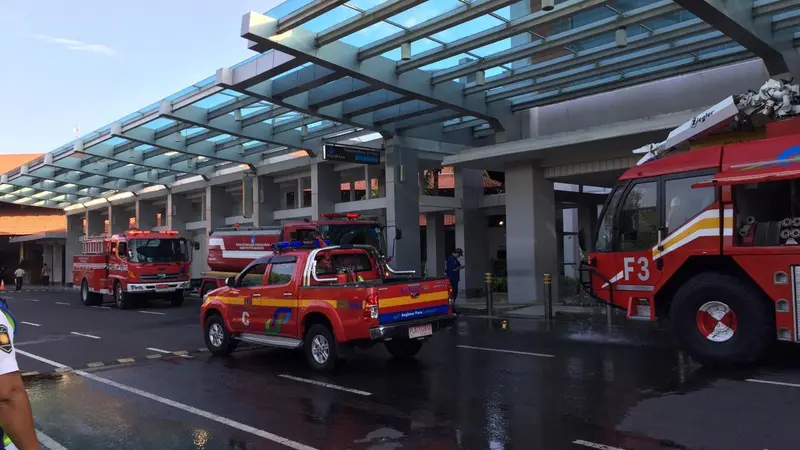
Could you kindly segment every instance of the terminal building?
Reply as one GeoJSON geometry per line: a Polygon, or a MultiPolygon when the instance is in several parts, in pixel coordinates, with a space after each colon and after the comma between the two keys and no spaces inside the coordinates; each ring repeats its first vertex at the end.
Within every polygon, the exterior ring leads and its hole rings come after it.
{"type": "Polygon", "coordinates": [[[254,56],[232,67],[224,67],[199,82],[78,139],[2,174],[2,201],[66,211],[65,270],[68,275],[81,236],[120,232],[130,228],[175,230],[201,244],[193,255],[193,278],[205,270],[205,245],[209,231],[234,224],[266,226],[292,220],[316,219],[325,212],[354,212],[382,218],[390,243],[397,228],[404,230],[402,244],[397,246],[393,266],[441,275],[447,253],[458,247],[464,249],[463,297],[480,296],[485,272],[502,272],[510,303],[541,301],[543,274],[551,273],[556,284],[575,277],[579,251],[589,249],[600,208],[617,176],[637,163],[631,150],[663,139],[672,129],[730,95],[758,88],[769,78],[800,77],[800,6],[795,0],[564,0],[400,0],[357,2],[342,0],[287,1],[264,13],[249,12],[242,17],[241,37],[254,56]],[[330,161],[323,152],[324,145],[347,144],[380,151],[379,163],[330,161]]]}

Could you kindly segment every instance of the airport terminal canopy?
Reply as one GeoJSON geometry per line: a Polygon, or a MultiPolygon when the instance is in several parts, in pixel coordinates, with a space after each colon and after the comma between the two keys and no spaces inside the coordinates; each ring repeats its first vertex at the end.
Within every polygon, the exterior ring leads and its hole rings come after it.
{"type": "Polygon", "coordinates": [[[407,136],[478,146],[505,140],[514,112],[754,58],[761,58],[772,76],[788,73],[785,51],[800,45],[800,4],[795,0],[288,0],[264,14],[250,12],[243,17],[241,34],[256,55],[59,148],[0,176],[0,201],[71,209],[153,189],[209,178],[223,172],[252,170],[288,158],[314,156],[326,142],[379,133],[382,137],[407,136]]]}

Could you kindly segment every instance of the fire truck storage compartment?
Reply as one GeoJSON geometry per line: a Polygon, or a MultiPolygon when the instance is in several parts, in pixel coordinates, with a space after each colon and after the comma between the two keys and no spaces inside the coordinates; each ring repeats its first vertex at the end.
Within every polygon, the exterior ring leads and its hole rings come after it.
{"type": "Polygon", "coordinates": [[[736,244],[740,246],[771,246],[796,245],[800,240],[800,180],[794,179],[747,184],[734,185],[732,193],[735,213],[734,232],[736,244]]]}

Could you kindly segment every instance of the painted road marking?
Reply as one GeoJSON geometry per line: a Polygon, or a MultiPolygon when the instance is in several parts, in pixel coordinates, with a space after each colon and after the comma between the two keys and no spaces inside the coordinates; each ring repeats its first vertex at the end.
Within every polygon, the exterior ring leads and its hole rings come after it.
{"type": "Polygon", "coordinates": [[[87,364],[87,367],[92,368],[101,367],[106,365],[102,362],[94,362],[92,363],[87,364]]]}
{"type": "Polygon", "coordinates": [[[373,394],[372,393],[355,389],[340,386],[323,382],[293,376],[284,374],[281,374],[277,376],[284,378],[306,383],[317,385],[329,388],[343,391],[365,396],[369,396],[373,394]]]}
{"type": "Polygon", "coordinates": [[[153,354],[145,356],[147,357],[145,358],[149,359],[158,359],[162,357],[162,355],[160,354],[153,354]]]}
{"type": "Polygon", "coordinates": [[[171,354],[172,352],[166,350],[155,348],[147,348],[147,350],[158,352],[160,353],[171,354]]]}
{"type": "Polygon", "coordinates": [[[624,450],[624,449],[617,447],[610,446],[583,440],[575,440],[572,444],[580,445],[591,448],[602,450],[624,450]]]}
{"type": "Polygon", "coordinates": [[[70,306],[69,305],[71,304],[64,302],[55,302],[55,304],[64,305],[70,306]]]}
{"type": "MultiPolygon", "coordinates": [[[[129,386],[80,370],[77,370],[72,373],[119,389],[184,411],[231,427],[236,429],[288,447],[297,450],[317,450],[315,448],[245,424],[234,420],[163,397],[129,386]]],[[[17,350],[17,353],[55,367],[68,367],[62,364],[22,350],[17,350]]]]}
{"type": "Polygon", "coordinates": [[[765,380],[753,379],[746,379],[746,381],[750,382],[766,384],[778,385],[782,386],[800,388],[800,384],[784,382],[774,381],[765,380]]]}
{"type": "Polygon", "coordinates": [[[135,359],[133,358],[121,358],[116,360],[120,363],[122,364],[135,362],[135,359]]]}
{"type": "Polygon", "coordinates": [[[41,300],[35,299],[23,299],[25,300],[34,302],[38,302],[41,300]]]}
{"type": "Polygon", "coordinates": [[[160,315],[164,315],[166,314],[162,312],[148,311],[141,310],[138,312],[146,314],[160,315]]]}
{"type": "Polygon", "coordinates": [[[517,351],[511,350],[500,349],[479,347],[464,345],[457,345],[457,347],[461,348],[479,350],[498,352],[516,354],[541,357],[546,357],[550,358],[555,357],[555,355],[549,354],[538,353],[517,351]]]}
{"type": "Polygon", "coordinates": [[[75,332],[71,332],[71,334],[85,337],[95,339],[100,339],[102,338],[97,336],[75,332]]]}
{"type": "Polygon", "coordinates": [[[52,450],[67,450],[66,448],[41,431],[37,429],[35,430],[38,441],[43,445],[45,449],[52,450]]]}
{"type": "Polygon", "coordinates": [[[36,327],[40,327],[42,325],[34,323],[25,321],[21,321],[21,323],[32,326],[36,327]]]}
{"type": "Polygon", "coordinates": [[[100,306],[91,306],[92,308],[101,309],[109,310],[113,308],[110,307],[100,306]]]}

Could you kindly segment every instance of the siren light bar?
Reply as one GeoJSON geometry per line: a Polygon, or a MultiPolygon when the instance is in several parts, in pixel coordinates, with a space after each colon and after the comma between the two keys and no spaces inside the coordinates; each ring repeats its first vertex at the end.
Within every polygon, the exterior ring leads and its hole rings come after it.
{"type": "MultiPolygon", "coordinates": [[[[319,248],[323,247],[322,243],[318,240],[310,241],[302,241],[295,240],[291,241],[285,241],[277,242],[272,245],[275,250],[278,251],[286,249],[313,248],[319,248]]],[[[330,240],[324,240],[325,247],[330,245],[330,240]]]]}
{"type": "Polygon", "coordinates": [[[319,215],[326,219],[337,219],[346,218],[352,220],[356,220],[360,218],[362,214],[356,213],[345,213],[347,214],[339,213],[324,213],[319,215]]]}

